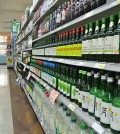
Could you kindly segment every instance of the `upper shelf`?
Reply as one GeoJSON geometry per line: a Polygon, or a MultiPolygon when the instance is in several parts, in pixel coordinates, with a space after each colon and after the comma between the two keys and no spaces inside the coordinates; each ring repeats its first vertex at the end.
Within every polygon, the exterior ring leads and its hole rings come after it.
{"type": "Polygon", "coordinates": [[[109,17],[112,13],[113,15],[118,13],[120,10],[119,11],[120,7],[120,2],[116,1],[111,1],[113,2],[110,2],[88,13],[84,14],[84,15],[77,18],[59,27],[54,30],[51,31],[46,34],[41,36],[41,37],[38,38],[33,40],[33,42],[35,42],[46,37],[56,33],[63,32],[67,31],[68,29],[71,30],[72,28],[79,27],[82,25],[84,25],[88,23],[93,22],[100,19],[104,17],[109,17]]]}
{"type": "Polygon", "coordinates": [[[102,63],[104,62],[99,62],[87,61],[75,60],[69,59],[55,58],[41,57],[34,56],[31,58],[44,60],[48,61],[61,63],[71,65],[83,67],[86,67],[98,69],[108,70],[109,71],[120,72],[120,64],[114,63],[104,63],[106,62],[102,63]]]}

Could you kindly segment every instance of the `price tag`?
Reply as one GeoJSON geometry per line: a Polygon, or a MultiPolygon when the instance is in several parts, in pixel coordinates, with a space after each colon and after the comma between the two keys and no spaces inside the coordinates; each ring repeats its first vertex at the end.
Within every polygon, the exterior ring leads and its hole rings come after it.
{"type": "Polygon", "coordinates": [[[26,79],[29,80],[30,76],[31,76],[31,72],[30,71],[26,79]]]}
{"type": "Polygon", "coordinates": [[[85,63],[83,62],[79,62],[75,65],[83,65],[85,63]]]}
{"type": "Polygon", "coordinates": [[[95,68],[104,69],[106,65],[107,64],[102,64],[96,63],[94,66],[95,68]]]}
{"type": "Polygon", "coordinates": [[[96,123],[93,123],[92,127],[95,131],[96,129],[96,132],[100,133],[98,134],[103,134],[104,130],[103,129],[99,124],[95,122],[96,123]]]}
{"type": "Polygon", "coordinates": [[[55,101],[59,95],[59,92],[55,90],[52,90],[50,94],[49,99],[52,104],[55,104],[55,101]]]}
{"type": "Polygon", "coordinates": [[[70,103],[68,106],[73,112],[75,110],[75,106],[74,105],[70,103]]]}

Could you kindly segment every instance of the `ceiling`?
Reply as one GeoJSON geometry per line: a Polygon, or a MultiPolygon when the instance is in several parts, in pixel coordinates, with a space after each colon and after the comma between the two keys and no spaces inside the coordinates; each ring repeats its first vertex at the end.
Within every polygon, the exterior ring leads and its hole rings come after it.
{"type": "Polygon", "coordinates": [[[11,29],[10,30],[11,24],[11,20],[16,19],[17,23],[18,22],[20,21],[22,16],[24,13],[25,9],[27,6],[31,6],[32,4],[32,0],[0,0],[0,35],[5,35],[9,33],[11,29]]]}

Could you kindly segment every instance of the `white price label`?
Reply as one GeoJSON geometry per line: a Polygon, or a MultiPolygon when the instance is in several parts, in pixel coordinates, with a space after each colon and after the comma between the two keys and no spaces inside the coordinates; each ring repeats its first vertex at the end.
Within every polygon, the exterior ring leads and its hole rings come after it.
{"type": "Polygon", "coordinates": [[[96,68],[103,69],[106,67],[106,64],[102,64],[97,63],[93,66],[96,68]]]}
{"type": "Polygon", "coordinates": [[[31,76],[31,72],[30,71],[26,79],[29,80],[30,76],[31,76]]]}
{"type": "Polygon", "coordinates": [[[95,131],[96,129],[96,132],[100,133],[98,134],[103,134],[104,130],[103,129],[99,124],[95,122],[96,123],[93,123],[92,127],[95,131]]]}
{"type": "Polygon", "coordinates": [[[69,108],[73,111],[74,111],[76,107],[72,104],[71,103],[68,105],[68,109],[69,108]]]}

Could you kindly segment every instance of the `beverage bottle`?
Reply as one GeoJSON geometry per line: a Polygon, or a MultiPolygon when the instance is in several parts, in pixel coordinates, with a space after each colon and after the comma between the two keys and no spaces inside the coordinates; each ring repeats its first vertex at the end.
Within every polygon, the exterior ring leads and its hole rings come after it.
{"type": "Polygon", "coordinates": [[[111,113],[111,109],[113,98],[113,84],[114,80],[113,77],[108,77],[107,80],[107,86],[106,91],[102,99],[101,114],[100,122],[103,127],[108,128],[110,127],[110,123],[111,113]]]}
{"type": "Polygon", "coordinates": [[[56,24],[58,28],[59,27],[61,22],[61,8],[60,6],[57,10],[56,20],[56,24]]]}
{"type": "Polygon", "coordinates": [[[114,32],[115,28],[114,21],[114,16],[112,15],[111,14],[110,19],[109,26],[107,32],[106,31],[105,44],[105,52],[104,61],[107,62],[113,62],[113,48],[114,44],[113,46],[114,36],[114,32]]]}
{"type": "Polygon", "coordinates": [[[62,16],[61,19],[61,25],[65,24],[66,17],[65,19],[66,15],[66,2],[62,5],[61,16],[62,16]]]}
{"type": "Polygon", "coordinates": [[[115,97],[112,102],[111,115],[110,126],[112,133],[117,134],[119,134],[120,132],[120,126],[119,128],[120,120],[120,78],[118,81],[118,86],[117,93],[115,97]]]}
{"type": "Polygon", "coordinates": [[[80,2],[81,1],[77,0],[75,2],[75,18],[78,18],[80,14],[80,2]]]}
{"type": "Polygon", "coordinates": [[[91,7],[90,0],[84,0],[84,12],[87,13],[90,11],[91,11],[91,7]]]}
{"type": "Polygon", "coordinates": [[[102,18],[102,24],[100,32],[98,34],[98,48],[99,52],[98,50],[98,57],[97,55],[98,59],[97,57],[98,61],[103,62],[104,61],[104,57],[105,43],[105,39],[107,27],[106,19],[104,18],[102,18]]]}
{"type": "Polygon", "coordinates": [[[56,9],[53,15],[53,30],[58,27],[57,26],[56,19],[58,22],[59,20],[59,14],[57,17],[57,11],[56,9]],[[58,20],[57,19],[58,17],[58,20]]]}
{"type": "Polygon", "coordinates": [[[102,99],[104,95],[104,91],[105,93],[106,91],[107,77],[104,75],[102,75],[101,78],[101,85],[100,90],[99,88],[96,96],[95,105],[95,119],[99,121],[100,121],[101,113],[101,111],[102,99]]]}
{"type": "Polygon", "coordinates": [[[84,122],[82,122],[80,126],[80,132],[79,130],[80,134],[88,134],[88,128],[86,123],[84,122]]]}
{"type": "Polygon", "coordinates": [[[75,12],[76,4],[77,0],[71,0],[71,20],[75,19],[76,15],[75,17],[75,12]]]}
{"type": "Polygon", "coordinates": [[[66,39],[65,45],[69,45],[69,32],[66,32],[65,35],[65,41],[66,39]]]}
{"type": "Polygon", "coordinates": [[[69,11],[70,5],[70,1],[67,2],[66,13],[66,18],[65,16],[66,20],[65,21],[66,23],[69,22],[69,11]]]}
{"type": "Polygon", "coordinates": [[[64,65],[61,65],[61,69],[60,78],[60,82],[59,80],[60,84],[60,93],[63,94],[63,85],[64,81],[63,83],[64,75],[64,65]]]}
{"type": "Polygon", "coordinates": [[[106,3],[106,0],[97,0],[97,5],[98,7],[101,6],[106,3]]]}
{"type": "Polygon", "coordinates": [[[66,78],[66,66],[64,66],[63,73],[63,94],[66,98],[66,90],[67,92],[66,85],[67,87],[66,78]]]}
{"type": "Polygon", "coordinates": [[[97,8],[97,1],[95,0],[91,0],[91,10],[93,10],[97,8]]]}
{"type": "Polygon", "coordinates": [[[100,51],[98,48],[98,35],[100,31],[100,24],[98,20],[97,20],[95,24],[95,31],[92,37],[92,56],[91,56],[93,61],[97,61],[98,59],[97,55],[98,51],[100,51]]]}
{"type": "Polygon", "coordinates": [[[58,90],[60,94],[61,92],[61,66],[63,65],[59,64],[58,67],[58,90]]]}
{"type": "Polygon", "coordinates": [[[113,55],[114,53],[113,58],[115,63],[120,63],[120,59],[119,61],[120,57],[120,51],[119,53],[120,49],[120,14],[119,12],[118,19],[118,23],[114,33],[114,41],[113,46],[114,44],[113,49],[113,55]]]}
{"type": "Polygon", "coordinates": [[[82,93],[82,110],[86,112],[88,111],[88,102],[89,96],[89,92],[84,92],[85,88],[86,90],[87,78],[87,71],[82,71],[82,85],[81,89],[82,93]]]}
{"type": "Polygon", "coordinates": [[[94,27],[93,23],[90,23],[89,26],[89,32],[87,37],[86,46],[87,44],[86,49],[86,60],[91,61],[92,59],[91,53],[92,47],[92,36],[94,32],[94,27]]]}
{"type": "Polygon", "coordinates": [[[79,8],[80,12],[79,10],[79,16],[82,16],[83,15],[85,11],[84,10],[84,0],[79,0],[80,6],[80,10],[79,8]]]}
{"type": "Polygon", "coordinates": [[[89,25],[85,25],[85,33],[83,38],[82,39],[82,60],[86,60],[86,53],[88,41],[87,39],[89,31],[88,26],[89,25]]]}

